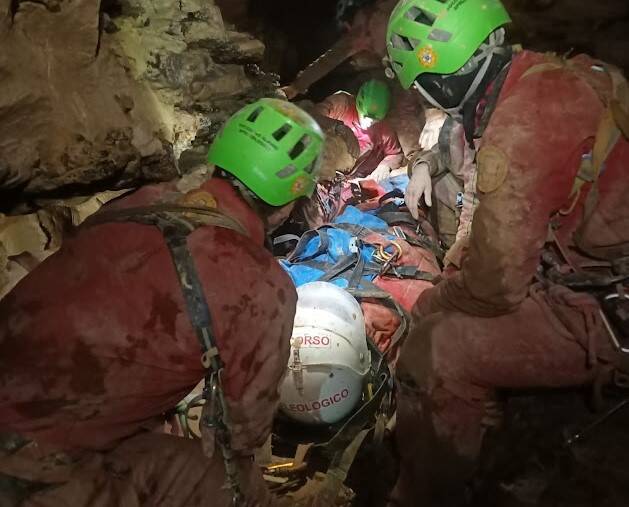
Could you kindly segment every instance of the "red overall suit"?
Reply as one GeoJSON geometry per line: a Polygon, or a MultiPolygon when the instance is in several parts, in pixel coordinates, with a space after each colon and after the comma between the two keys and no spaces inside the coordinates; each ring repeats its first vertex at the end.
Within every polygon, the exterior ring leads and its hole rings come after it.
{"type": "Polygon", "coordinates": [[[365,177],[372,173],[381,163],[392,169],[400,167],[404,158],[403,152],[397,137],[385,120],[376,123],[368,129],[363,129],[360,124],[354,96],[344,92],[339,92],[327,98],[316,106],[316,112],[326,117],[343,122],[347,127],[351,129],[359,143],[361,157],[370,151],[367,159],[360,163],[354,176],[365,177]]]}
{"type": "MultiPolygon", "coordinates": [[[[571,204],[570,194],[582,159],[592,148],[605,108],[601,99],[611,95],[611,77],[586,56],[578,56],[567,64],[555,65],[550,56],[524,51],[514,57],[494,111],[478,147],[478,193],[480,202],[472,223],[469,251],[460,271],[421,295],[413,311],[415,329],[403,346],[399,361],[398,433],[402,463],[401,474],[393,496],[398,505],[414,506],[427,500],[430,505],[461,505],[461,495],[479,452],[483,431],[484,405],[494,389],[577,386],[591,382],[609,351],[609,340],[599,320],[598,305],[591,296],[556,285],[543,286],[533,282],[553,215],[571,204]]],[[[621,136],[608,158],[598,181],[598,199],[588,221],[583,217],[590,184],[585,184],[574,209],[557,221],[557,235],[566,248],[572,264],[578,266],[584,261],[574,247],[578,236],[597,249],[629,242],[629,142],[621,136]]]]}
{"type": "MultiPolygon", "coordinates": [[[[32,463],[26,468],[0,460],[0,473],[62,485],[35,495],[38,505],[102,505],[95,500],[123,505],[205,505],[210,497],[214,505],[230,505],[230,492],[224,489],[224,468],[218,448],[211,459],[204,457],[199,442],[168,435],[142,432],[162,425],[164,412],[174,407],[204,376],[199,342],[192,328],[177,276],[162,234],[156,227],[123,221],[81,228],[65,241],[61,250],[42,263],[0,303],[0,432],[16,432],[37,442],[39,456],[55,451],[68,451],[72,459],[68,469],[45,472],[32,463]]],[[[248,237],[231,230],[209,225],[198,227],[188,237],[188,245],[211,312],[216,343],[225,366],[223,380],[231,424],[233,449],[244,452],[262,444],[268,437],[278,400],[278,384],[287,364],[296,297],[293,284],[264,246],[264,224],[226,181],[212,179],[201,186],[215,198],[219,210],[237,220],[248,232],[248,237]]],[[[146,187],[104,208],[109,209],[148,205],[167,200],[177,190],[171,183],[146,187]]],[[[243,456],[241,466],[246,487],[264,506],[271,502],[260,475],[249,459],[243,456]]]]}

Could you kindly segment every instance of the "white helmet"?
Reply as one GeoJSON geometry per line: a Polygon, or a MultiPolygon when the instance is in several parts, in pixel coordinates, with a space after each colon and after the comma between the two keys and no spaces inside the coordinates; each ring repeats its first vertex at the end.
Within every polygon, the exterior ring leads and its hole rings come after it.
{"type": "Polygon", "coordinates": [[[350,414],[361,399],[364,379],[370,369],[371,359],[366,339],[364,317],[359,304],[348,292],[330,283],[322,282],[312,282],[297,288],[298,299],[291,344],[288,370],[280,389],[281,409],[290,419],[309,424],[330,424],[338,422],[350,414]]]}

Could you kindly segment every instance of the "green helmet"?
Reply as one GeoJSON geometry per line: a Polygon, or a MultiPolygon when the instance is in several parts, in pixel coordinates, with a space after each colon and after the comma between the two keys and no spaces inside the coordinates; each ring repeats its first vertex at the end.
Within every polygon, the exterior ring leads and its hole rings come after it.
{"type": "Polygon", "coordinates": [[[364,83],[359,89],[356,100],[356,106],[357,110],[361,116],[371,118],[375,120],[383,120],[389,111],[391,99],[391,94],[387,85],[383,82],[378,80],[373,79],[364,83]]]}
{"type": "Polygon", "coordinates": [[[511,21],[510,17],[500,0],[400,0],[390,16],[386,37],[387,49],[392,66],[404,88],[408,89],[419,76],[425,73],[452,74],[458,71],[470,58],[492,32],[511,21]]]}
{"type": "Polygon", "coordinates": [[[312,195],[318,178],[319,157],[324,141],[324,134],[314,119],[300,108],[289,102],[276,99],[264,98],[242,108],[227,121],[209,148],[207,160],[234,176],[263,201],[273,206],[282,206],[300,197],[312,195]]]}

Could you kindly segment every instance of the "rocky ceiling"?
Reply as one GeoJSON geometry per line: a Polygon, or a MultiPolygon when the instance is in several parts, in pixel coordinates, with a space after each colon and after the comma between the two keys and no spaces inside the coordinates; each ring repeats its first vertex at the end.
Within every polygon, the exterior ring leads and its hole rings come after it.
{"type": "MultiPolygon", "coordinates": [[[[0,297],[24,275],[60,245],[64,222],[77,224],[117,194],[116,189],[173,178],[202,162],[206,146],[223,121],[245,102],[277,93],[280,73],[284,83],[333,44],[340,34],[336,16],[338,0],[320,0],[310,3],[287,0],[114,0],[0,0],[0,297]]],[[[629,69],[629,2],[625,0],[505,0],[514,18],[514,36],[527,46],[542,50],[585,51],[629,69]]],[[[356,78],[356,69],[350,65],[318,91],[321,95],[356,78]]],[[[365,4],[389,0],[358,0],[365,4]]]]}
{"type": "MultiPolygon", "coordinates": [[[[189,148],[206,143],[224,118],[246,99],[274,93],[274,76],[259,69],[281,73],[285,83],[340,36],[335,19],[337,0],[322,0],[308,4],[287,0],[185,0],[104,0],[100,3],[93,0],[0,0],[0,187],[4,188],[2,209],[7,209],[13,198],[100,183],[103,187],[116,188],[138,182],[171,178],[179,172],[179,155],[189,148]],[[241,31],[249,31],[267,43],[266,53],[262,43],[241,31]]],[[[587,51],[629,69],[629,2],[625,0],[505,0],[514,17],[515,36],[525,44],[542,50],[587,51]]]]}

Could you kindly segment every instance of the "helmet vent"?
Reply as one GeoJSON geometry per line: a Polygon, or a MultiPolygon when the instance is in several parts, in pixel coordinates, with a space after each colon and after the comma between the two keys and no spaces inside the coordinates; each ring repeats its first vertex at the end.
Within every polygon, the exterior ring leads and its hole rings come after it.
{"type": "Polygon", "coordinates": [[[283,126],[278,129],[272,134],[274,138],[278,141],[279,141],[286,136],[285,135],[293,128],[290,124],[284,124],[283,126]]]}
{"type": "Polygon", "coordinates": [[[443,30],[435,28],[431,32],[428,37],[429,40],[432,40],[440,42],[447,42],[451,39],[452,35],[450,32],[443,30]]]}
{"type": "Polygon", "coordinates": [[[264,108],[260,106],[252,111],[247,118],[248,122],[254,123],[257,119],[263,109],[264,108]]]}
{"type": "Polygon", "coordinates": [[[289,165],[284,168],[278,172],[276,174],[277,178],[284,179],[296,173],[297,171],[296,167],[293,165],[289,165]]]}
{"type": "Polygon", "coordinates": [[[404,50],[413,50],[414,48],[408,38],[397,34],[393,34],[391,38],[391,42],[394,48],[404,50]]]}
{"type": "Polygon", "coordinates": [[[413,6],[406,12],[405,17],[410,20],[414,22],[429,26],[431,27],[434,23],[436,19],[436,16],[417,7],[413,6]]]}
{"type": "Polygon", "coordinates": [[[312,162],[303,168],[304,172],[308,173],[306,174],[310,174],[313,172],[315,165],[315,161],[312,162]]]}
{"type": "Polygon", "coordinates": [[[306,148],[310,142],[310,137],[307,135],[303,135],[290,151],[289,156],[292,160],[296,159],[300,155],[301,155],[306,148]]]}

